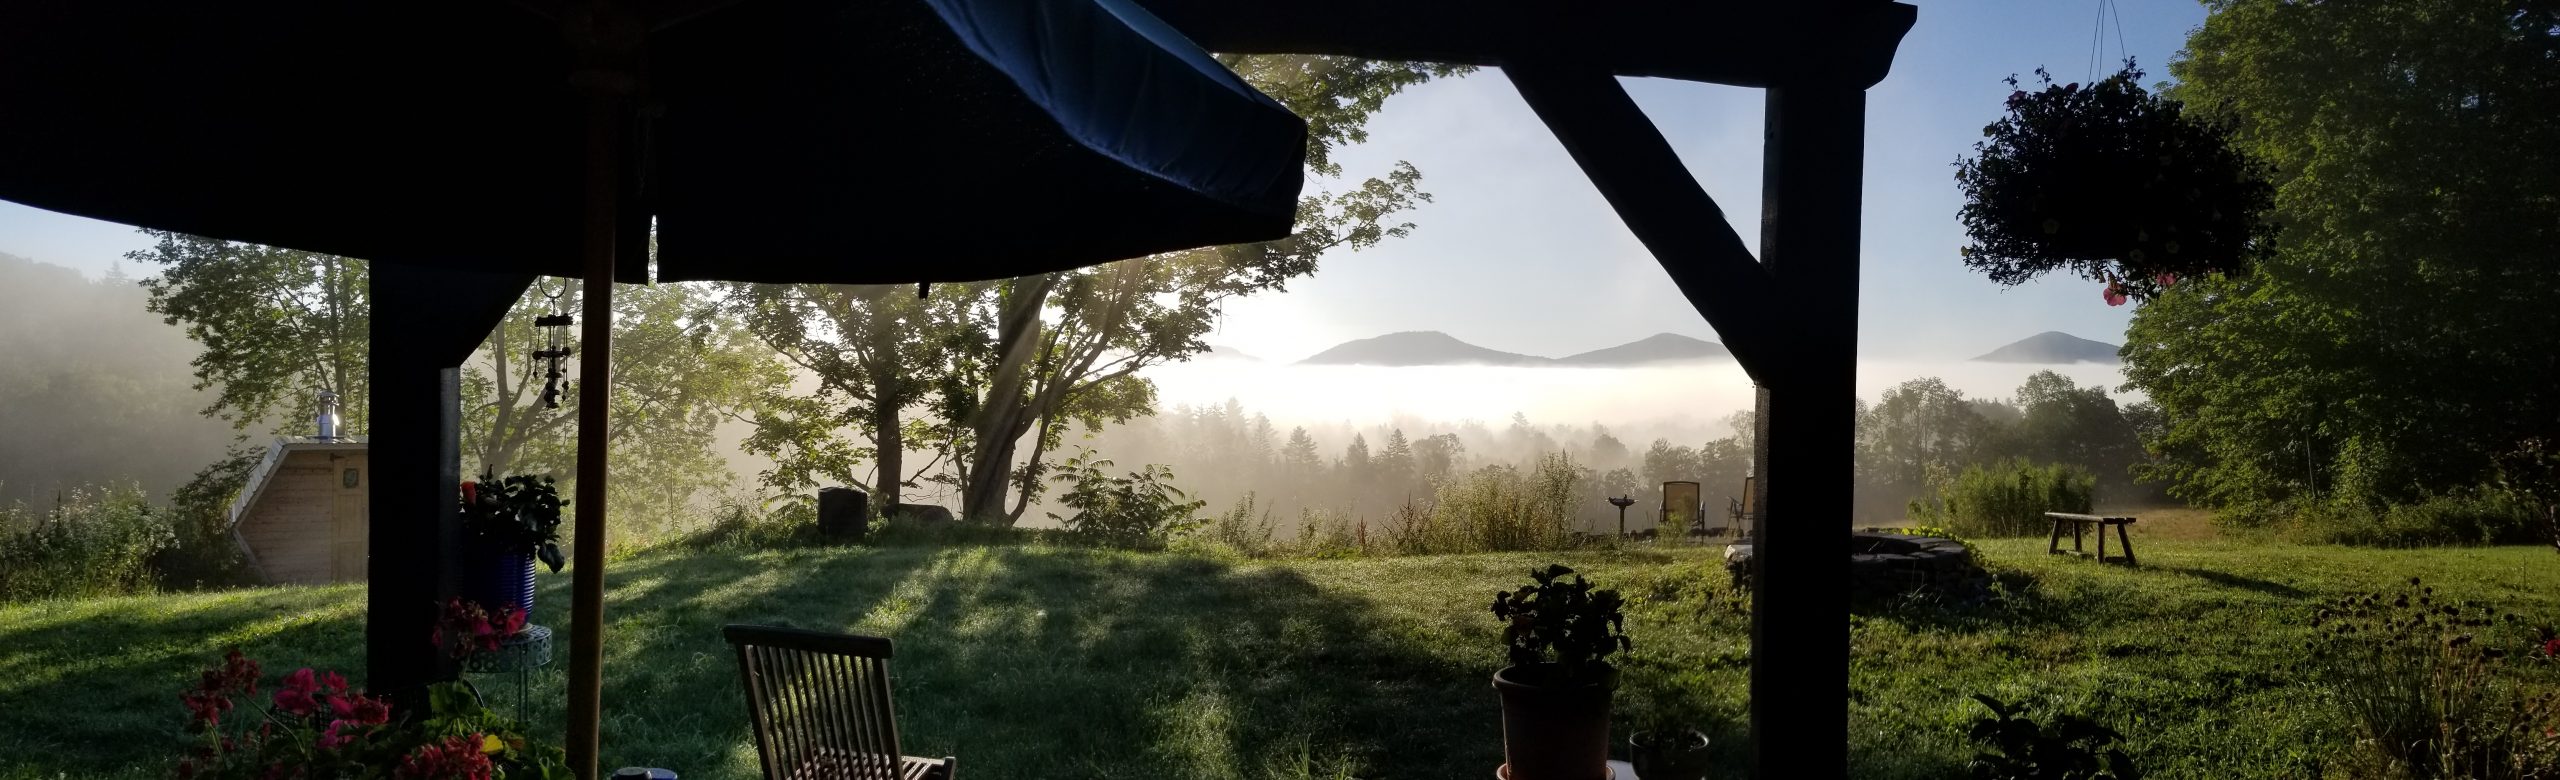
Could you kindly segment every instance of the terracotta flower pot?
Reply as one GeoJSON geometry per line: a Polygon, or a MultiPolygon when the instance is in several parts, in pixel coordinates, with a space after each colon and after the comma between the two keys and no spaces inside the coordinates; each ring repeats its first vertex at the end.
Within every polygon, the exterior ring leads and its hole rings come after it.
{"type": "Polygon", "coordinates": [[[1636,732],[1629,739],[1631,761],[1637,777],[1647,780],[1703,780],[1708,770],[1708,736],[1693,730],[1681,730],[1667,734],[1655,732],[1636,732]]]}
{"type": "Polygon", "coordinates": [[[1494,674],[1493,682],[1503,705],[1505,775],[1512,780],[1604,780],[1608,777],[1610,687],[1605,683],[1559,684],[1553,664],[1531,664],[1508,667],[1494,674]]]}

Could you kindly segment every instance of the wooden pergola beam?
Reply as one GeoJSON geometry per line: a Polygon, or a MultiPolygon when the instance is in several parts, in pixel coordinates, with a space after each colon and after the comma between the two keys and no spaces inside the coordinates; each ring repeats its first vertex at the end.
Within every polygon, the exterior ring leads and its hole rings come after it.
{"type": "Polygon", "coordinates": [[[1895,49],[1916,18],[1914,6],[1868,0],[1610,0],[1602,3],[1547,0],[1137,0],[1141,5],[1210,51],[1253,54],[1320,54],[1503,67],[1527,61],[1573,64],[1624,76],[1651,76],[1752,87],[1802,83],[1872,86],[1888,72],[1895,49]]]}
{"type": "Polygon", "coordinates": [[[1635,236],[1643,243],[1743,366],[1755,378],[1763,376],[1780,345],[1773,343],[1769,299],[1774,290],[1770,279],[1714,201],[1681,162],[1676,153],[1613,76],[1603,70],[1565,65],[1513,64],[1502,69],[1531,108],[1550,129],[1635,236]]]}

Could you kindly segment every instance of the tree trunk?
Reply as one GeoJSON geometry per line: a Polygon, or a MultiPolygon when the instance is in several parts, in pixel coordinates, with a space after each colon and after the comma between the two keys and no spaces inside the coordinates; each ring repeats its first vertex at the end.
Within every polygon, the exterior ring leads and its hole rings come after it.
{"type": "MultiPolygon", "coordinates": [[[[874,407],[873,424],[877,433],[875,437],[877,474],[873,480],[871,507],[885,515],[900,502],[903,477],[903,432],[901,428],[900,410],[890,403],[876,403],[874,407]]],[[[884,393],[877,397],[891,397],[884,393]]]]}
{"type": "Polygon", "coordinates": [[[963,498],[962,514],[970,521],[1011,526],[1011,518],[1004,505],[1017,441],[1026,428],[1027,403],[1022,395],[1034,369],[1031,365],[1041,337],[1040,312],[1057,277],[1047,274],[1018,281],[1000,300],[997,349],[999,357],[993,379],[972,424],[974,441],[963,498]]]}

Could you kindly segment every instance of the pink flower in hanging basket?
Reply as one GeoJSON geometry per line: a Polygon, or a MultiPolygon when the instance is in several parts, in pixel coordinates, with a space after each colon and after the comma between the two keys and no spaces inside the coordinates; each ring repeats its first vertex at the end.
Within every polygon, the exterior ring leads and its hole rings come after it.
{"type": "Polygon", "coordinates": [[[2109,306],[2120,306],[2128,302],[2128,297],[2117,283],[2111,282],[2104,288],[2103,297],[2109,306]]]}
{"type": "Polygon", "coordinates": [[[2172,286],[2178,281],[2178,277],[2172,273],[2163,273],[2155,277],[2155,281],[2163,288],[2172,286]]]}

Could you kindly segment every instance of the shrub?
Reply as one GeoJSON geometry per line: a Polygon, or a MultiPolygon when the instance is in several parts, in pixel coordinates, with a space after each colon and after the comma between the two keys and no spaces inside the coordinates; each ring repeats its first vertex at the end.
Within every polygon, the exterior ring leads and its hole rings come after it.
{"type": "MultiPolygon", "coordinates": [[[[758,550],[813,546],[821,543],[814,503],[798,496],[786,496],[760,500],[743,496],[729,496],[721,499],[709,522],[670,541],[676,547],[699,550],[758,550]]],[[[617,549],[643,550],[643,545],[617,545],[617,549]]]]}
{"type": "Polygon", "coordinates": [[[2082,716],[2068,714],[2056,715],[2049,726],[2030,718],[2022,705],[2014,707],[1988,695],[1976,694],[1972,697],[1992,712],[1972,724],[1968,737],[1982,749],[1970,762],[1972,776],[1978,780],[2136,780],[2141,776],[2128,756],[2116,745],[2124,740],[2119,733],[2082,716]]]}
{"type": "Polygon", "coordinates": [[[1301,508],[1295,541],[1291,544],[1292,552],[1299,555],[1315,557],[1349,557],[1369,552],[1367,525],[1365,519],[1355,520],[1344,513],[1312,508],[1301,508]]]}
{"type": "Polygon", "coordinates": [[[2560,777],[2560,696],[2552,682],[2560,640],[2549,627],[2529,628],[2514,614],[2498,614],[2479,603],[2438,599],[2434,590],[2413,577],[2404,592],[2355,594],[2331,600],[2313,615],[2314,632],[2303,653],[2305,673],[2329,683],[2359,734],[2350,775],[2501,780],[2560,777]]]}
{"type": "Polygon", "coordinates": [[[1104,546],[1128,548],[1161,548],[1171,537],[1186,533],[1203,523],[1192,515],[1206,503],[1190,499],[1170,483],[1174,476],[1168,467],[1151,463],[1123,476],[1111,476],[1102,470],[1113,462],[1098,457],[1090,450],[1083,450],[1067,459],[1052,480],[1069,486],[1057,501],[1076,513],[1072,516],[1048,515],[1060,522],[1072,538],[1104,546]]]}
{"type": "Polygon", "coordinates": [[[177,539],[163,517],[155,513],[138,486],[129,484],[107,487],[84,487],[72,490],[50,512],[38,513],[21,504],[0,511],[0,601],[123,594],[150,590],[157,579],[152,564],[155,557],[173,548],[177,539]]]}
{"type": "Polygon", "coordinates": [[[1249,491],[1227,511],[1213,520],[1204,534],[1208,541],[1221,545],[1241,555],[1257,557],[1271,553],[1275,547],[1275,529],[1267,509],[1257,513],[1257,495],[1249,491]]]}
{"type": "Polygon", "coordinates": [[[2461,489],[2411,503],[2382,505],[2379,509],[2344,500],[2331,502],[2303,518],[2301,527],[2320,541],[2363,546],[2408,547],[2535,543],[2540,540],[2539,509],[2532,501],[2507,491],[2487,489],[2461,489]]]}
{"type": "Polygon", "coordinates": [[[1386,528],[1391,550],[1400,554],[1427,554],[1566,549],[1572,545],[1571,523],[1582,502],[1578,500],[1584,470],[1563,453],[1545,455],[1527,473],[1508,465],[1488,466],[1441,483],[1427,505],[1408,505],[1397,512],[1386,528]]]}
{"type": "Polygon", "coordinates": [[[1975,463],[1951,479],[1938,480],[1933,496],[1913,500],[1908,508],[1910,519],[1918,524],[1944,527],[1962,535],[1974,537],[2028,536],[2049,532],[2051,524],[2043,515],[2047,512],[2088,513],[2092,508],[2097,478],[2083,467],[2060,464],[2034,465],[2022,459],[2010,459],[1987,467],[1975,463]]]}

